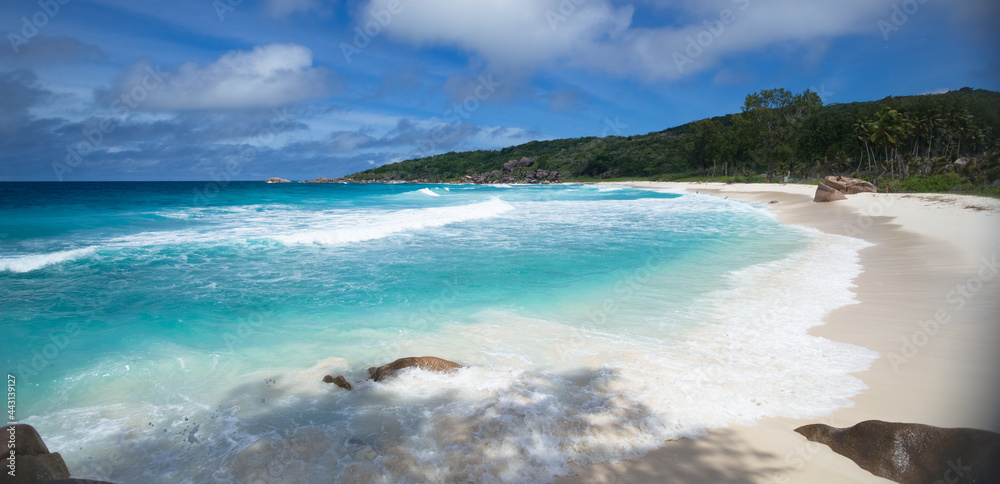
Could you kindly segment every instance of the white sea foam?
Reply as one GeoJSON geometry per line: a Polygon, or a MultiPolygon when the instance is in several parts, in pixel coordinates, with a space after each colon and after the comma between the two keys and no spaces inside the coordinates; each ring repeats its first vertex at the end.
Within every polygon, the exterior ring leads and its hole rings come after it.
{"type": "MultiPolygon", "coordinates": [[[[197,244],[218,246],[253,241],[273,240],[288,245],[312,244],[335,245],[373,240],[412,230],[445,226],[451,224],[494,217],[515,210],[513,205],[498,199],[483,202],[443,207],[389,211],[355,210],[299,210],[286,206],[254,206],[228,207],[224,210],[198,208],[162,215],[174,218],[196,217],[209,219],[213,225],[202,227],[195,226],[181,230],[150,231],[96,241],[102,249],[174,247],[187,244],[197,244]]],[[[87,249],[0,259],[0,269],[21,272],[70,259],[84,256],[97,248],[92,247],[87,249]]]]}
{"type": "Polygon", "coordinates": [[[41,254],[34,254],[0,258],[0,272],[5,271],[20,273],[30,272],[51,265],[88,256],[96,252],[97,247],[88,247],[84,248],[41,254]]]}
{"type": "Polygon", "coordinates": [[[326,230],[305,230],[286,235],[279,235],[272,238],[286,244],[343,244],[377,239],[405,231],[433,227],[440,227],[455,223],[491,218],[515,210],[512,205],[497,198],[489,201],[465,205],[419,209],[409,209],[377,214],[368,214],[354,223],[344,224],[339,228],[326,230]]]}
{"type": "MultiPolygon", "coordinates": [[[[109,480],[163,482],[161,474],[175,468],[191,469],[186,475],[199,482],[272,480],[276,475],[291,482],[358,479],[363,482],[419,482],[440,481],[547,482],[576,465],[631,458],[663,445],[665,440],[699,436],[708,429],[735,424],[748,425],[765,416],[819,417],[845,405],[866,386],[849,373],[865,370],[877,355],[866,349],[807,334],[833,308],[855,302],[849,283],[860,271],[857,253],[864,241],[813,233],[808,248],[781,260],[757,265],[725,275],[726,288],[705,295],[691,307],[697,324],[678,334],[636,334],[612,321],[605,325],[529,318],[497,309],[482,311],[474,324],[453,324],[432,333],[408,333],[391,349],[396,355],[435,353],[471,366],[449,375],[412,370],[384,383],[360,382],[352,393],[320,382],[323,374],[343,374],[355,382],[365,375],[339,358],[325,359],[308,369],[278,368],[219,379],[197,394],[175,404],[90,407],[30,420],[52,435],[70,464],[98,471],[77,446],[105,460],[114,452],[121,452],[115,473],[92,473],[109,480]],[[78,422],[101,422],[97,429],[79,430],[78,422]]],[[[188,375],[197,368],[178,369],[173,362],[162,364],[154,384],[193,390],[188,375]]],[[[208,355],[185,359],[201,368],[217,368],[208,355]]],[[[124,378],[118,366],[91,371],[124,378]]],[[[151,364],[135,364],[132,373],[142,375],[151,364]]],[[[119,391],[135,391],[134,385],[120,379],[119,391]]],[[[386,339],[392,336],[370,331],[370,338],[386,339]]]]}
{"type": "Polygon", "coordinates": [[[437,197],[441,196],[441,195],[432,191],[431,189],[427,188],[423,188],[415,192],[430,196],[437,197]]]}
{"type": "MultiPolygon", "coordinates": [[[[849,373],[865,370],[876,355],[868,350],[807,334],[832,309],[855,301],[849,282],[860,273],[858,253],[865,242],[808,231],[807,248],[780,260],[717,275],[723,287],[692,302],[685,325],[658,319],[655,311],[648,321],[609,321],[601,325],[582,318],[544,319],[494,307],[473,315],[471,322],[447,324],[435,331],[361,328],[339,347],[326,333],[286,348],[277,343],[258,349],[242,349],[230,362],[216,354],[183,354],[172,349],[161,358],[133,363],[127,372],[119,361],[97,365],[80,381],[61,382],[67,393],[55,400],[79,402],[77,386],[100,380],[100,396],[111,404],[87,401],[86,406],[30,418],[78,473],[115,482],[549,482],[575,465],[636,457],[673,439],[732,424],[750,424],[764,416],[818,417],[846,404],[865,386],[849,373]],[[409,370],[390,382],[359,382],[351,393],[321,382],[323,374],[343,374],[354,383],[366,376],[362,368],[400,356],[436,354],[471,366],[449,375],[409,370]],[[325,358],[335,349],[369,341],[385,342],[386,350],[359,362],[325,358]],[[280,367],[280,355],[316,354],[316,366],[280,367]]],[[[349,212],[297,214],[285,223],[266,213],[239,216],[260,237],[287,237],[289,244],[338,243],[382,237],[403,231],[499,216],[515,209],[506,202],[497,200],[469,205],[383,212],[360,217],[349,212]],[[300,230],[329,224],[333,229],[300,230]]],[[[708,220],[721,213],[758,213],[759,207],[684,196],[673,200],[519,203],[516,214],[523,225],[552,223],[542,215],[555,213],[587,234],[591,223],[625,228],[644,221],[636,215],[698,217],[708,220]]],[[[246,233],[229,226],[227,236],[246,233]]]]}

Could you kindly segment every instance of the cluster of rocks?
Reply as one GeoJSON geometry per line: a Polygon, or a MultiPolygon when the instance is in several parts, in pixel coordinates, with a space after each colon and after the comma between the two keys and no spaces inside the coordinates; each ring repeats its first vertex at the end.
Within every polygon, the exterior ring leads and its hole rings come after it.
{"type": "Polygon", "coordinates": [[[71,478],[70,473],[60,453],[51,453],[35,428],[26,424],[16,424],[4,427],[2,434],[8,443],[12,437],[13,447],[5,451],[5,463],[2,482],[13,484],[63,484],[67,483],[90,484],[110,484],[103,481],[97,481],[71,478]]]}
{"type": "Polygon", "coordinates": [[[927,425],[869,420],[848,428],[836,428],[822,424],[805,425],[794,430],[809,440],[829,446],[833,451],[850,459],[863,469],[877,476],[903,484],[950,482],[960,482],[974,484],[1000,483],[1000,434],[983,430],[963,428],[940,428],[927,425]]]}
{"type": "Polygon", "coordinates": [[[285,179],[278,177],[272,177],[268,179],[267,178],[266,183],[290,183],[290,180],[285,179]]]}
{"type": "Polygon", "coordinates": [[[324,178],[318,177],[314,179],[306,181],[302,181],[302,183],[345,183],[349,181],[345,178],[324,178]]]}
{"type": "Polygon", "coordinates": [[[510,160],[503,165],[503,173],[506,174],[512,172],[515,168],[524,167],[529,167],[535,164],[535,158],[522,157],[520,160],[510,160]]]}
{"type": "Polygon", "coordinates": [[[368,184],[431,184],[442,183],[441,181],[437,180],[420,179],[404,180],[389,178],[385,178],[362,180],[356,180],[348,178],[344,180],[349,183],[368,184]]]}
{"type": "Polygon", "coordinates": [[[814,202],[827,202],[841,200],[845,200],[847,194],[854,194],[866,192],[874,193],[877,191],[875,186],[871,183],[864,180],[857,179],[839,176],[827,176],[818,186],[814,198],[814,202]]]}
{"type": "MultiPolygon", "coordinates": [[[[461,364],[435,357],[426,356],[424,357],[407,357],[398,359],[390,363],[377,367],[372,367],[368,368],[369,377],[365,380],[381,381],[393,377],[403,369],[417,367],[428,371],[445,372],[452,372],[463,367],[461,364]]],[[[323,379],[324,382],[334,384],[347,390],[352,390],[353,386],[341,374],[335,377],[331,375],[326,375],[323,379]]]]}
{"type": "Polygon", "coordinates": [[[502,170],[495,170],[489,173],[483,174],[468,175],[462,179],[466,182],[478,184],[501,184],[518,183],[541,184],[558,183],[562,177],[558,171],[542,170],[543,169],[527,171],[520,173],[514,173],[519,168],[527,168],[532,166],[536,163],[534,158],[524,157],[518,160],[510,160],[502,165],[502,170]]]}
{"type": "Polygon", "coordinates": [[[540,170],[533,171],[529,171],[525,173],[525,182],[534,184],[537,183],[543,184],[556,183],[560,182],[560,175],[558,171],[540,170]]]}

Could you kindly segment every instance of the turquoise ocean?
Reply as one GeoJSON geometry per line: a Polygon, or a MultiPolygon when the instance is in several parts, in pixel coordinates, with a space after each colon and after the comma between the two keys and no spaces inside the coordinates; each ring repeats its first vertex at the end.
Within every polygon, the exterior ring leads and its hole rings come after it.
{"type": "Polygon", "coordinates": [[[830,310],[855,302],[851,281],[860,273],[858,252],[866,242],[779,223],[767,207],[714,197],[587,185],[533,186],[297,184],[142,183],[0,183],[0,362],[17,380],[17,420],[37,427],[51,450],[60,452],[75,476],[125,483],[442,482],[548,482],[571,471],[569,466],[634,458],[671,440],[769,416],[812,418],[828,415],[866,387],[850,373],[866,370],[877,353],[807,334],[830,310]],[[406,356],[438,356],[467,366],[451,375],[409,369],[388,382],[363,382],[369,368],[406,356]],[[343,375],[355,385],[351,392],[321,381],[324,375],[343,375]]]}

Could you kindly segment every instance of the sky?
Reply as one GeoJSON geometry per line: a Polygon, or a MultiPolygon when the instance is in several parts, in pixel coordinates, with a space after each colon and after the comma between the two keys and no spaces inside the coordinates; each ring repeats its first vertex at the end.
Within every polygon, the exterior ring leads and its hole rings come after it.
{"type": "Polygon", "coordinates": [[[0,181],[191,180],[260,180],[275,176],[296,180],[340,176],[392,162],[454,151],[503,148],[531,141],[572,137],[645,134],[705,118],[738,112],[747,94],[773,88],[816,91],[827,104],[942,92],[968,87],[1000,91],[1000,2],[990,0],[294,0],[2,0],[0,16],[0,181]]]}

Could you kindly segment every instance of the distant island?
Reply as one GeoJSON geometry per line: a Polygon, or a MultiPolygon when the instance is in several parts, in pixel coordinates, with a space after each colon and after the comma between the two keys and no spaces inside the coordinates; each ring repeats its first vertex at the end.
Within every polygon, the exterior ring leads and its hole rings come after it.
{"type": "Polygon", "coordinates": [[[455,152],[389,164],[338,178],[317,178],[307,183],[543,183],[630,180],[756,182],[790,179],[812,181],[834,174],[876,181],[897,191],[931,192],[954,191],[1000,196],[1000,92],[965,88],[942,94],[890,97],[876,101],[824,105],[817,94],[809,91],[797,94],[783,89],[768,90],[748,95],[741,112],[694,122],[645,135],[574,138],[532,142],[502,149],[455,152]]]}

